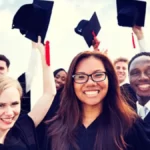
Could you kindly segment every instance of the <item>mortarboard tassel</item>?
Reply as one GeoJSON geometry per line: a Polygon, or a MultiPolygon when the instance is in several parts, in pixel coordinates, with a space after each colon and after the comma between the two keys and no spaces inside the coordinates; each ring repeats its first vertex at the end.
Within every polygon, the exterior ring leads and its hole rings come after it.
{"type": "Polygon", "coordinates": [[[92,31],[92,34],[95,39],[96,35],[94,31],[92,31]]]}
{"type": "Polygon", "coordinates": [[[46,41],[45,50],[45,55],[46,63],[49,67],[50,65],[50,50],[49,41],[46,41]]]}
{"type": "Polygon", "coordinates": [[[133,32],[132,34],[132,40],[133,48],[136,48],[134,37],[133,32]]]}

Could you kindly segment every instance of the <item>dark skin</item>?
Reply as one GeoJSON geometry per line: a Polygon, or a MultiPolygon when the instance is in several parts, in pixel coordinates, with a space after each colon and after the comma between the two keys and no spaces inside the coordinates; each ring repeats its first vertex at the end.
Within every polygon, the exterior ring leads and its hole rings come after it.
{"type": "Polygon", "coordinates": [[[148,56],[141,56],[137,58],[131,63],[131,64],[129,72],[129,77],[130,83],[133,89],[136,93],[138,98],[139,103],[144,106],[150,99],[150,57],[148,56]]]}

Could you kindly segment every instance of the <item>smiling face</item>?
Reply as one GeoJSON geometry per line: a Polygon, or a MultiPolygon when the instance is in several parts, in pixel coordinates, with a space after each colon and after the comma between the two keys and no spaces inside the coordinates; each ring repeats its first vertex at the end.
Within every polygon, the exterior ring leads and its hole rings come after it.
{"type": "Polygon", "coordinates": [[[60,71],[56,74],[55,78],[56,88],[57,90],[61,89],[64,85],[66,81],[67,75],[65,71],[60,71]]]}
{"type": "Polygon", "coordinates": [[[119,83],[121,83],[125,81],[127,76],[127,69],[128,65],[127,62],[120,61],[116,63],[115,66],[116,73],[119,81],[119,83]]]}
{"type": "MultiPolygon", "coordinates": [[[[78,98],[84,105],[93,106],[97,105],[101,105],[103,100],[106,95],[108,91],[108,80],[107,75],[104,81],[98,82],[94,82],[89,76],[89,80],[85,83],[81,84],[74,82],[74,87],[75,93],[78,98]]],[[[90,74],[95,73],[106,72],[106,71],[102,62],[102,61],[96,58],[91,56],[91,57],[81,60],[77,66],[75,73],[76,74],[82,73],[83,74],[90,74]]]]}
{"type": "Polygon", "coordinates": [[[133,61],[131,64],[129,71],[129,77],[130,83],[132,87],[138,96],[143,97],[149,97],[150,99],[150,57],[148,56],[141,56],[139,57],[138,57],[134,60],[133,61]]]}
{"type": "Polygon", "coordinates": [[[3,91],[2,92],[0,95],[0,131],[3,132],[7,131],[11,128],[12,128],[19,116],[20,112],[20,94],[18,90],[16,90],[18,89],[14,87],[10,87],[8,88],[7,88],[3,91]]]}

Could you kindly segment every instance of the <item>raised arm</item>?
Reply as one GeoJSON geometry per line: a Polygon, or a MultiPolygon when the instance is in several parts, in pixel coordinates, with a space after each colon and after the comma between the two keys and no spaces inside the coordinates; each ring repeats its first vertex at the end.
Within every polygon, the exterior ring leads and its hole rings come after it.
{"type": "Polygon", "coordinates": [[[143,30],[142,27],[136,26],[135,25],[132,29],[137,38],[139,44],[140,52],[145,52],[146,51],[146,47],[145,43],[143,30]]]}
{"type": "Polygon", "coordinates": [[[56,89],[55,84],[53,73],[51,67],[46,64],[45,57],[45,50],[44,46],[41,42],[41,38],[39,36],[38,39],[38,43],[36,45],[37,49],[39,49],[41,57],[42,66],[43,74],[43,93],[42,95],[33,108],[28,114],[32,119],[35,125],[36,128],[38,125],[43,119],[47,113],[52,103],[56,93],[56,89]]]}

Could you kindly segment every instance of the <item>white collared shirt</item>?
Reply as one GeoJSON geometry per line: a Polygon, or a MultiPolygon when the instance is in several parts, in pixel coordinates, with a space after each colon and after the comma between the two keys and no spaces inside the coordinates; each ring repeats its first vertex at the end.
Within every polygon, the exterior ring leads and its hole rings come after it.
{"type": "Polygon", "coordinates": [[[150,99],[144,106],[140,105],[138,101],[136,103],[137,109],[137,113],[140,117],[141,116],[142,119],[144,119],[150,111],[150,99]],[[141,115],[141,110],[144,109],[142,110],[146,109],[145,114],[141,115]]]}

